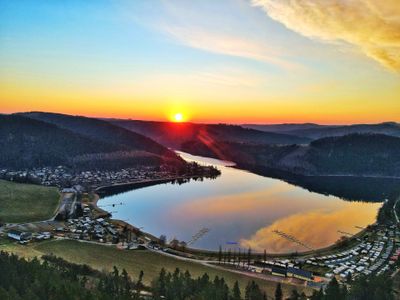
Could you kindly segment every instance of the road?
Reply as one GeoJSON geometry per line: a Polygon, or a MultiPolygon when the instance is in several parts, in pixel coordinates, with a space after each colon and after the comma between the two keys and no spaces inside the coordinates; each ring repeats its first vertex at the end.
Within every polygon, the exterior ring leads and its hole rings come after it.
{"type": "MultiPolygon", "coordinates": [[[[293,285],[306,287],[306,282],[300,284],[296,282],[291,281],[291,279],[265,274],[255,272],[251,272],[246,270],[228,268],[217,265],[217,261],[213,260],[202,260],[183,257],[168,253],[161,250],[156,250],[146,246],[146,248],[150,251],[176,259],[185,261],[190,262],[201,264],[205,266],[220,270],[226,271],[242,275],[249,277],[258,279],[270,282],[277,282],[293,285]]],[[[230,264],[234,265],[233,263],[230,264]]]]}
{"type": "Polygon", "coordinates": [[[400,200],[400,196],[399,196],[396,201],[393,207],[394,216],[395,216],[397,224],[398,223],[400,223],[399,218],[396,211],[396,207],[398,203],[400,200]]]}

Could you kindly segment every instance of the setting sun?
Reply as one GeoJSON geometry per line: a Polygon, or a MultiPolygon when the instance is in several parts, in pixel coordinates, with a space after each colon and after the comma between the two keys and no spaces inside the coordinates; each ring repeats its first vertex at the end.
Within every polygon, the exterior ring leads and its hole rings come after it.
{"type": "Polygon", "coordinates": [[[183,120],[183,114],[181,113],[176,113],[175,115],[174,113],[173,120],[175,122],[182,122],[183,120]]]}

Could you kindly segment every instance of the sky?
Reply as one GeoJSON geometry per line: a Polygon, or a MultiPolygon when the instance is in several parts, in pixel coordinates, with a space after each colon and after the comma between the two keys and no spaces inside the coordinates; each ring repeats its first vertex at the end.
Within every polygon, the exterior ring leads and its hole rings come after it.
{"type": "Polygon", "coordinates": [[[22,111],[45,111],[92,116],[154,120],[167,120],[177,113],[181,113],[186,121],[237,123],[290,123],[313,122],[327,124],[374,123],[385,121],[400,121],[400,5],[398,0],[327,0],[137,0],[131,1],[81,0],[0,0],[0,112],[7,113],[22,111]]]}

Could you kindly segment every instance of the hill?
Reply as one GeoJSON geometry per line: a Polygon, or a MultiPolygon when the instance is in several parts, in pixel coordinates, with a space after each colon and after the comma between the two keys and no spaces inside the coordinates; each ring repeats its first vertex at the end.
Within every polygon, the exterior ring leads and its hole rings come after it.
{"type": "Polygon", "coordinates": [[[278,174],[282,176],[289,174],[320,176],[351,176],[400,177],[400,138],[379,134],[353,134],[344,136],[324,138],[314,141],[308,145],[288,145],[284,146],[236,143],[216,143],[206,147],[195,141],[186,142],[183,146],[183,150],[193,154],[210,156],[234,161],[238,166],[252,171],[269,173],[269,175],[278,174]],[[225,153],[223,157],[218,156],[219,152],[225,153]]]}
{"type": "Polygon", "coordinates": [[[341,136],[358,133],[361,134],[382,134],[400,137],[400,124],[393,122],[384,122],[386,123],[372,124],[338,125],[321,125],[308,123],[302,124],[288,124],[266,125],[243,125],[247,127],[265,131],[305,137],[313,140],[333,136],[341,136]]]}
{"type": "Polygon", "coordinates": [[[310,145],[305,157],[308,163],[314,166],[317,173],[323,172],[337,174],[352,174],[375,175],[400,176],[400,138],[379,134],[352,134],[347,136],[325,138],[314,141],[310,145]]]}
{"type": "Polygon", "coordinates": [[[160,155],[176,158],[176,155],[171,151],[147,137],[142,135],[114,125],[102,120],[80,116],[75,116],[62,114],[41,112],[28,112],[19,114],[32,119],[43,121],[47,123],[53,124],[59,127],[104,143],[110,143],[122,146],[129,150],[144,151],[160,155]]]}
{"type": "Polygon", "coordinates": [[[281,133],[294,132],[297,130],[317,129],[324,128],[333,128],[338,126],[332,125],[321,125],[313,123],[284,123],[282,124],[242,124],[241,126],[245,128],[248,128],[262,131],[271,132],[281,133]]]}
{"type": "Polygon", "coordinates": [[[117,120],[113,119],[108,121],[114,124],[147,136],[164,145],[170,147],[177,149],[181,149],[182,144],[191,141],[197,141],[206,145],[215,142],[257,143],[258,144],[302,144],[310,142],[310,139],[284,134],[264,132],[257,130],[245,128],[236,125],[216,124],[173,123],[165,122],[158,122],[131,120],[117,120]]]}
{"type": "MultiPolygon", "coordinates": [[[[107,140],[97,137],[101,135],[103,128],[107,128],[108,124],[98,127],[98,134],[86,135],[79,134],[77,129],[73,131],[46,122],[20,115],[0,115],[0,167],[6,168],[19,169],[48,166],[66,165],[71,167],[100,168],[110,165],[110,159],[113,164],[122,162],[128,165],[158,165],[164,162],[183,164],[182,160],[169,150],[145,137],[136,138],[135,144],[122,143],[122,137],[126,138],[139,136],[128,131],[121,129],[125,136],[120,135],[113,139],[110,133],[107,140]],[[150,150],[145,150],[148,145],[150,150]]],[[[95,125],[97,120],[93,120],[95,125]]]]}

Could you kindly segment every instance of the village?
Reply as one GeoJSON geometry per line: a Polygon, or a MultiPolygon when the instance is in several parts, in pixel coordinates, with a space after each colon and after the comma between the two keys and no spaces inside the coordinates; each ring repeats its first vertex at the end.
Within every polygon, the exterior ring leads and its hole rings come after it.
{"type": "Polygon", "coordinates": [[[80,186],[81,191],[88,191],[96,189],[97,187],[124,184],[145,180],[152,180],[181,177],[215,177],[220,175],[220,171],[212,166],[200,166],[195,163],[187,163],[184,169],[178,170],[170,166],[165,164],[158,167],[142,166],[138,166],[134,168],[126,168],[115,170],[79,170],[60,165],[56,167],[46,167],[23,170],[18,170],[0,169],[0,179],[17,182],[38,184],[46,186],[55,186],[61,189],[67,187],[80,186]]]}
{"type": "Polygon", "coordinates": [[[131,168],[127,168],[116,171],[100,170],[75,171],[64,166],[59,166],[55,167],[49,167],[37,168],[30,170],[10,170],[4,169],[0,170],[0,178],[7,180],[21,182],[29,182],[49,186],[56,186],[60,188],[68,186],[78,186],[85,187],[85,191],[89,187],[103,186],[107,185],[124,183],[134,181],[148,179],[158,179],[173,175],[174,174],[166,169],[160,171],[151,167],[131,168]]]}
{"type": "MultiPolygon", "coordinates": [[[[112,219],[112,214],[97,206],[96,201],[90,201],[87,193],[81,190],[79,185],[71,188],[62,189],[63,201],[55,218],[46,225],[51,224],[51,230],[40,230],[40,225],[35,232],[26,231],[19,225],[9,228],[7,236],[21,244],[44,241],[52,238],[59,239],[71,239],[85,242],[112,245],[122,250],[146,249],[181,259],[222,266],[228,269],[235,269],[241,272],[257,274],[262,278],[302,285],[317,289],[322,288],[334,277],[340,282],[347,283],[361,275],[381,274],[385,272],[395,272],[400,254],[400,233],[396,224],[386,225],[375,224],[366,229],[361,237],[353,238],[351,247],[344,247],[321,256],[317,250],[315,254],[299,255],[291,257],[269,257],[265,259],[261,259],[255,255],[247,258],[243,252],[242,258],[229,255],[225,251],[219,259],[215,256],[205,257],[192,253],[186,242],[174,239],[168,243],[163,237],[157,238],[123,221],[112,219]]],[[[117,203],[112,206],[121,205],[117,203]]]]}

